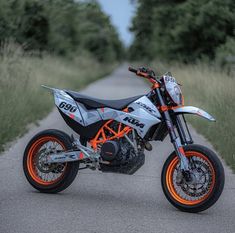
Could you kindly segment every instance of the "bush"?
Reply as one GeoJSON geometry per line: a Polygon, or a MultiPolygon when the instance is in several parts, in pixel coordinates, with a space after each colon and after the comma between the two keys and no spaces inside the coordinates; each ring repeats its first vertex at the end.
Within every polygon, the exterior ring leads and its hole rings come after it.
{"type": "Polygon", "coordinates": [[[217,64],[223,68],[225,70],[232,76],[235,75],[235,39],[230,37],[228,37],[225,44],[222,45],[217,48],[216,53],[216,60],[217,64]]]}

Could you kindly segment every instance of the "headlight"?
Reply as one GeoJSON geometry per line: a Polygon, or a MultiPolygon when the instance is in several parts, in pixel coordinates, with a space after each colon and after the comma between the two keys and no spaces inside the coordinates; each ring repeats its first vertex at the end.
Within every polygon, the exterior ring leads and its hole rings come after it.
{"type": "Polygon", "coordinates": [[[183,99],[182,92],[174,77],[173,78],[170,74],[166,74],[168,75],[163,76],[163,78],[165,85],[166,90],[174,104],[179,105],[183,105],[183,99]]]}

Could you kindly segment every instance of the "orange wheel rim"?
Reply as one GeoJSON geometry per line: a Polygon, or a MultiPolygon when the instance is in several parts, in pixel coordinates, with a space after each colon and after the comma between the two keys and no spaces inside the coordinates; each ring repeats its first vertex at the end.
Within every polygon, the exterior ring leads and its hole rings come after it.
{"type": "Polygon", "coordinates": [[[208,183],[209,187],[207,187],[207,192],[204,193],[204,195],[198,196],[193,199],[193,197],[189,198],[188,199],[186,194],[183,198],[183,195],[179,193],[180,187],[179,185],[178,187],[174,180],[174,175],[176,171],[177,166],[179,166],[179,161],[178,157],[176,157],[172,160],[167,169],[166,176],[166,183],[168,190],[173,198],[180,203],[186,205],[195,205],[200,203],[207,199],[212,192],[215,184],[215,172],[213,167],[211,163],[207,157],[201,153],[194,151],[186,151],[185,153],[187,157],[193,157],[200,158],[199,162],[200,161],[203,161],[210,170],[210,179],[208,183]],[[178,190],[176,189],[179,188],[178,190]]]}
{"type": "Polygon", "coordinates": [[[65,172],[67,164],[65,164],[61,173],[59,173],[57,177],[55,177],[51,180],[46,180],[41,177],[37,168],[35,160],[40,149],[43,145],[49,142],[53,142],[57,143],[61,146],[64,151],[65,149],[65,147],[62,142],[60,142],[57,138],[49,136],[47,136],[39,139],[32,144],[29,150],[27,158],[27,167],[29,174],[34,181],[42,185],[51,185],[56,183],[61,180],[65,172]]]}

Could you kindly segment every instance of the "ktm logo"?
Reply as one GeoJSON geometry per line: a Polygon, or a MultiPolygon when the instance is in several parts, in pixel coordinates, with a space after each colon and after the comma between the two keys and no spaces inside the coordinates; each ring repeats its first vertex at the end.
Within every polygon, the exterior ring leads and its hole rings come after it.
{"type": "Polygon", "coordinates": [[[142,128],[146,125],[142,123],[138,120],[131,117],[126,117],[125,116],[124,121],[126,121],[131,124],[136,126],[142,128]]]}

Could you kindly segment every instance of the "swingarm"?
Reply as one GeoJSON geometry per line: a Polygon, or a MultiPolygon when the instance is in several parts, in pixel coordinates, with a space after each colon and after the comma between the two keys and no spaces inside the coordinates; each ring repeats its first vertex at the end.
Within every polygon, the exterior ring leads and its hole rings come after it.
{"type": "Polygon", "coordinates": [[[63,151],[56,153],[52,153],[47,156],[47,161],[45,161],[49,164],[56,163],[62,163],[78,161],[84,161],[88,160],[93,161],[97,161],[100,156],[99,154],[98,154],[92,149],[82,145],[81,144],[79,141],[80,140],[74,140],[73,145],[74,143],[75,148],[74,150],[64,151],[63,151]]]}

